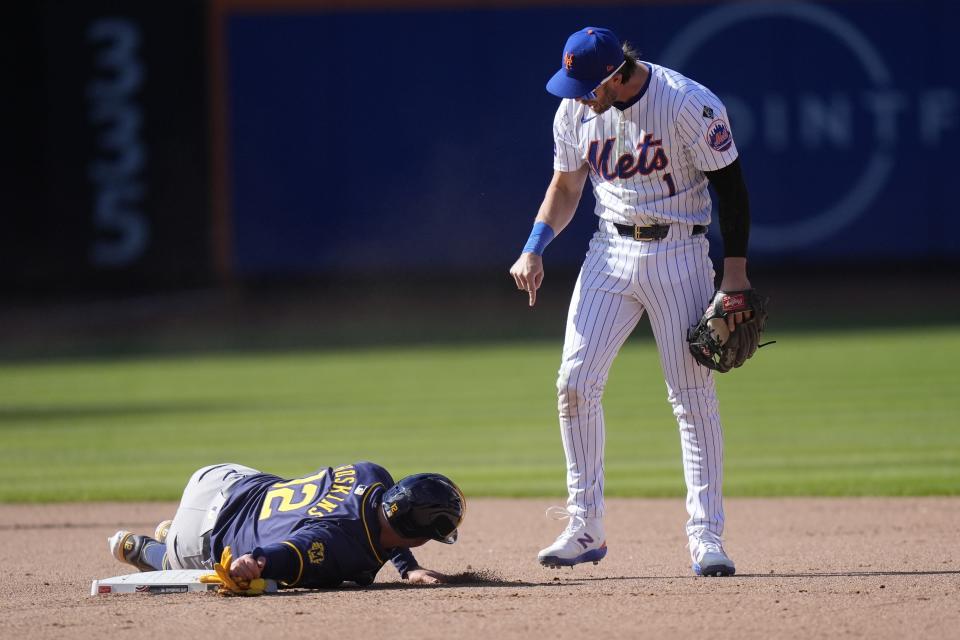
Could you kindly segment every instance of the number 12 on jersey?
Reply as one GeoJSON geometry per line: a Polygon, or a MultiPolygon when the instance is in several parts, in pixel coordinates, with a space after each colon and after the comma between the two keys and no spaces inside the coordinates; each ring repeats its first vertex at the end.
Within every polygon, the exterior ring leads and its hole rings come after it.
{"type": "Polygon", "coordinates": [[[267,493],[258,519],[263,520],[268,518],[272,515],[275,505],[277,512],[285,512],[303,508],[317,498],[319,491],[319,486],[313,482],[321,479],[326,473],[326,469],[315,475],[286,482],[275,483],[267,493]],[[279,504],[274,503],[278,500],[279,504]]]}

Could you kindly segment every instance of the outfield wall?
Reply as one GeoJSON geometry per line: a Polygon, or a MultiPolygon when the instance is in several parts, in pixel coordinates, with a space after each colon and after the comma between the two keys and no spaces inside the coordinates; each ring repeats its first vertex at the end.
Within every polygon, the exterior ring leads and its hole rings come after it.
{"type": "MultiPolygon", "coordinates": [[[[960,262],[951,158],[960,140],[960,74],[951,48],[960,24],[960,4],[950,1],[871,0],[821,3],[586,3],[428,1],[421,3],[213,0],[207,4],[86,2],[83,7],[42,2],[37,21],[44,81],[36,92],[43,117],[27,120],[41,131],[40,180],[16,185],[15,239],[4,242],[3,283],[49,282],[62,274],[79,282],[188,283],[207,279],[385,273],[410,275],[506,269],[522,245],[552,170],[551,120],[557,103],[542,87],[559,62],[565,35],[587,24],[608,25],[638,46],[644,58],[672,67],[708,85],[726,101],[750,189],[754,217],[751,262],[802,269],[810,264],[960,262]]],[[[576,267],[595,222],[587,195],[573,224],[548,250],[553,266],[576,267]]]]}
{"type": "Polygon", "coordinates": [[[211,205],[206,52],[206,9],[202,3],[184,0],[130,2],[99,0],[72,2],[46,0],[21,6],[8,23],[13,28],[3,42],[9,47],[11,114],[2,124],[5,142],[13,142],[1,183],[3,231],[0,235],[0,288],[28,290],[177,285],[211,278],[211,205]]]}

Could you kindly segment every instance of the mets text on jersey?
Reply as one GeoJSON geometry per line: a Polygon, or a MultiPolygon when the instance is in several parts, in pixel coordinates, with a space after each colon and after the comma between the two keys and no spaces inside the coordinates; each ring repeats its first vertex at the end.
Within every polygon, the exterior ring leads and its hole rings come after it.
{"type": "MultiPolygon", "coordinates": [[[[590,142],[588,154],[588,161],[594,172],[605,180],[625,179],[637,174],[648,175],[654,171],[662,170],[669,166],[669,160],[662,146],[662,140],[654,138],[654,133],[645,133],[637,147],[637,154],[627,153],[620,156],[611,170],[609,162],[617,138],[607,138],[600,147],[600,140],[594,140],[590,142]],[[653,148],[652,158],[649,156],[653,148]]],[[[719,151],[725,150],[733,143],[728,130],[728,140],[725,148],[719,151]]]]}

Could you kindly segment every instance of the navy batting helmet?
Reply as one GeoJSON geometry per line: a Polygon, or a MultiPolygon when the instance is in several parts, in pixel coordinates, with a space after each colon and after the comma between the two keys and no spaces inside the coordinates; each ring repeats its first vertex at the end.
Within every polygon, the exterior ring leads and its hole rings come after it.
{"type": "Polygon", "coordinates": [[[457,540],[457,529],[464,517],[466,506],[465,497],[456,484],[443,475],[434,473],[423,473],[404,477],[385,492],[382,503],[383,513],[397,533],[406,538],[428,538],[449,544],[457,540]]]}

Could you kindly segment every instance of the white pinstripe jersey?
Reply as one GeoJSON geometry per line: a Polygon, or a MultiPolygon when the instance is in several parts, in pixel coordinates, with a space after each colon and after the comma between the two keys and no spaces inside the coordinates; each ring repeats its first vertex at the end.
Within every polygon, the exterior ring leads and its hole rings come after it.
{"type": "Polygon", "coordinates": [[[596,216],[613,222],[643,225],[673,222],[708,225],[711,217],[711,203],[704,171],[713,171],[731,164],[738,156],[724,105],[710,90],[674,71],[648,62],[640,62],[650,70],[649,79],[637,98],[624,110],[613,107],[598,116],[588,107],[570,99],[562,100],[554,120],[554,170],[575,171],[587,163],[596,198],[596,216]]]}

